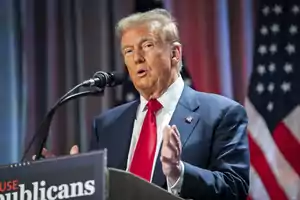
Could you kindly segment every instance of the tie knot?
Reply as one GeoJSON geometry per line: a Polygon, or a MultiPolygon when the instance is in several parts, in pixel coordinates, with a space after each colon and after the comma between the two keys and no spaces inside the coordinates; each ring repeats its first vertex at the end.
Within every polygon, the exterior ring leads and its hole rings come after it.
{"type": "Polygon", "coordinates": [[[153,99],[149,100],[147,104],[148,110],[153,112],[155,113],[161,109],[162,107],[162,106],[156,99],[153,99]]]}

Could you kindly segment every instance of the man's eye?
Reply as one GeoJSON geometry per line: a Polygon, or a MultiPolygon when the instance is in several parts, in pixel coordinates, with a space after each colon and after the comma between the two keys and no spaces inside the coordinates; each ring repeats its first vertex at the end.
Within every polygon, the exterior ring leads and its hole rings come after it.
{"type": "Polygon", "coordinates": [[[153,44],[151,43],[146,43],[148,44],[144,44],[143,47],[144,48],[149,48],[153,47],[153,44]]]}
{"type": "Polygon", "coordinates": [[[124,50],[124,54],[126,54],[124,55],[132,53],[132,50],[131,49],[128,49],[124,50]]]}

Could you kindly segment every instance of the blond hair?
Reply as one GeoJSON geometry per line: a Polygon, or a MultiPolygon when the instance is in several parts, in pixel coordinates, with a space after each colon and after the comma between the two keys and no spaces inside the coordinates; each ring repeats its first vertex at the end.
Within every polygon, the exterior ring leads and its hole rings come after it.
{"type": "MultiPolygon", "coordinates": [[[[116,30],[117,37],[121,39],[123,32],[130,28],[137,26],[142,25],[148,24],[153,31],[157,32],[160,37],[161,40],[165,42],[170,43],[168,44],[180,43],[179,34],[178,28],[175,20],[172,16],[167,10],[159,8],[144,12],[140,12],[129,15],[129,16],[122,19],[117,23],[116,30]]],[[[180,58],[180,62],[178,64],[178,70],[180,71],[182,67],[182,62],[180,58]]]]}

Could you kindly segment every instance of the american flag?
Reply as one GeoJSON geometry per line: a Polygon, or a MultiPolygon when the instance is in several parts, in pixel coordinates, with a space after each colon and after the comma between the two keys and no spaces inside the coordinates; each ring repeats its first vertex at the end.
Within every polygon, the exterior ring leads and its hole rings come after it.
{"type": "Polygon", "coordinates": [[[245,105],[249,119],[249,123],[248,127],[251,159],[250,198],[254,200],[266,200],[270,199],[287,200],[300,200],[300,109],[299,105],[300,99],[300,0],[266,0],[260,2],[256,30],[255,50],[252,74],[247,99],[246,97],[245,105]]]}

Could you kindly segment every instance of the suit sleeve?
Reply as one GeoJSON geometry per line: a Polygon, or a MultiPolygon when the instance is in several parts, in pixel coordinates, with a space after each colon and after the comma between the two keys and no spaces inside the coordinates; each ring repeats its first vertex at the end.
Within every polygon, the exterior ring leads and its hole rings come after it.
{"type": "Polygon", "coordinates": [[[244,109],[241,105],[234,105],[227,109],[215,127],[212,144],[210,160],[208,168],[204,169],[194,166],[188,163],[184,162],[184,175],[183,184],[181,190],[181,196],[184,198],[197,200],[204,199],[241,200],[246,199],[247,197],[249,185],[249,172],[250,162],[249,149],[247,135],[247,122],[248,124],[246,113],[244,109]]]}
{"type": "Polygon", "coordinates": [[[98,148],[98,139],[99,141],[97,127],[99,119],[98,121],[96,117],[93,121],[92,127],[92,131],[89,144],[89,151],[97,150],[98,148]]]}

